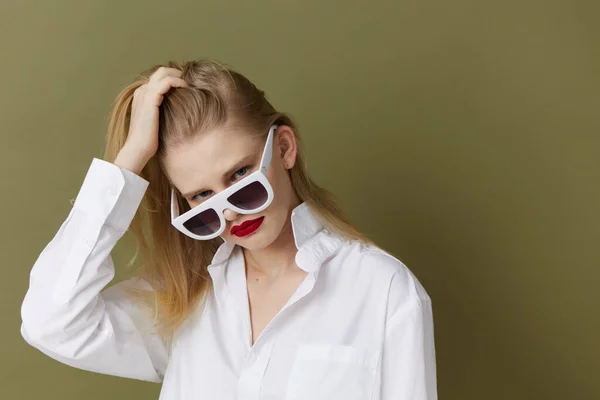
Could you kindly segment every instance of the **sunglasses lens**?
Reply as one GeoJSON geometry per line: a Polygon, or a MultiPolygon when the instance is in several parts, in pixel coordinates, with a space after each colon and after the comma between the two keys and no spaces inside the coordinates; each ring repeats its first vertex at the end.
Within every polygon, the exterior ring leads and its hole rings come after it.
{"type": "Polygon", "coordinates": [[[231,204],[244,210],[252,210],[257,209],[267,202],[268,194],[266,189],[259,181],[255,181],[236,192],[229,197],[228,200],[231,204]]]}
{"type": "Polygon", "coordinates": [[[212,234],[218,231],[221,223],[218,215],[215,210],[211,209],[207,209],[201,213],[191,218],[184,223],[184,227],[193,233],[200,236],[207,236],[212,234]]]}

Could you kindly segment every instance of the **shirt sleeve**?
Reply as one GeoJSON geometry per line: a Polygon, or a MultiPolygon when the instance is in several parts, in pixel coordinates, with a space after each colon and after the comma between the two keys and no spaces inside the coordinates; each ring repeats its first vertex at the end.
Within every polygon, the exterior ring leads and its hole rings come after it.
{"type": "Polygon", "coordinates": [[[94,158],[73,207],[53,238],[42,251],[31,270],[29,286],[21,307],[21,333],[25,341],[45,354],[67,365],[90,371],[129,378],[157,382],[161,382],[168,360],[168,351],[165,342],[153,330],[153,316],[149,309],[134,301],[126,292],[130,289],[151,290],[150,285],[141,279],[130,279],[104,289],[114,277],[114,266],[110,253],[129,226],[148,186],[148,182],[132,172],[105,161],[94,158]]]}
{"type": "Polygon", "coordinates": [[[407,269],[406,270],[394,277],[393,288],[397,287],[403,294],[395,298],[394,305],[387,320],[382,358],[381,395],[381,400],[437,400],[436,369],[432,310],[430,298],[417,280],[407,269]]]}

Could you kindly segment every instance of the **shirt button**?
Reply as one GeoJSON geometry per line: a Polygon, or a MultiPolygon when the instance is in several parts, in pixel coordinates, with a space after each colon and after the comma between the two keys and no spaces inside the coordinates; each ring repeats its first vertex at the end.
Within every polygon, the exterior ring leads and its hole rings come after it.
{"type": "Polygon", "coordinates": [[[110,196],[112,196],[116,195],[117,192],[115,188],[114,187],[110,187],[107,191],[110,196]]]}
{"type": "Polygon", "coordinates": [[[249,362],[252,363],[256,362],[257,357],[257,353],[256,352],[252,352],[249,356],[249,362]]]}

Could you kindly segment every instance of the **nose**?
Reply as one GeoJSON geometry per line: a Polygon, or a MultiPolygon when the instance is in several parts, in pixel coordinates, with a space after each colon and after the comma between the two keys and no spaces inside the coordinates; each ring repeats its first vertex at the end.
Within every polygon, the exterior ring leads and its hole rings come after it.
{"type": "Polygon", "coordinates": [[[231,221],[235,219],[237,217],[238,213],[234,211],[229,209],[225,209],[224,212],[224,216],[227,221],[231,221]]]}

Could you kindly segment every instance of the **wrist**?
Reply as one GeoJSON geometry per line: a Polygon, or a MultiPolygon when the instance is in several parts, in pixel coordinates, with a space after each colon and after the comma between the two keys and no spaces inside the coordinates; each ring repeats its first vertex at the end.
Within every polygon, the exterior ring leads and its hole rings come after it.
{"type": "Polygon", "coordinates": [[[143,152],[141,152],[137,149],[132,149],[125,146],[120,151],[115,159],[114,164],[120,167],[120,168],[124,168],[138,175],[139,175],[147,163],[150,158],[146,156],[143,152]]]}

